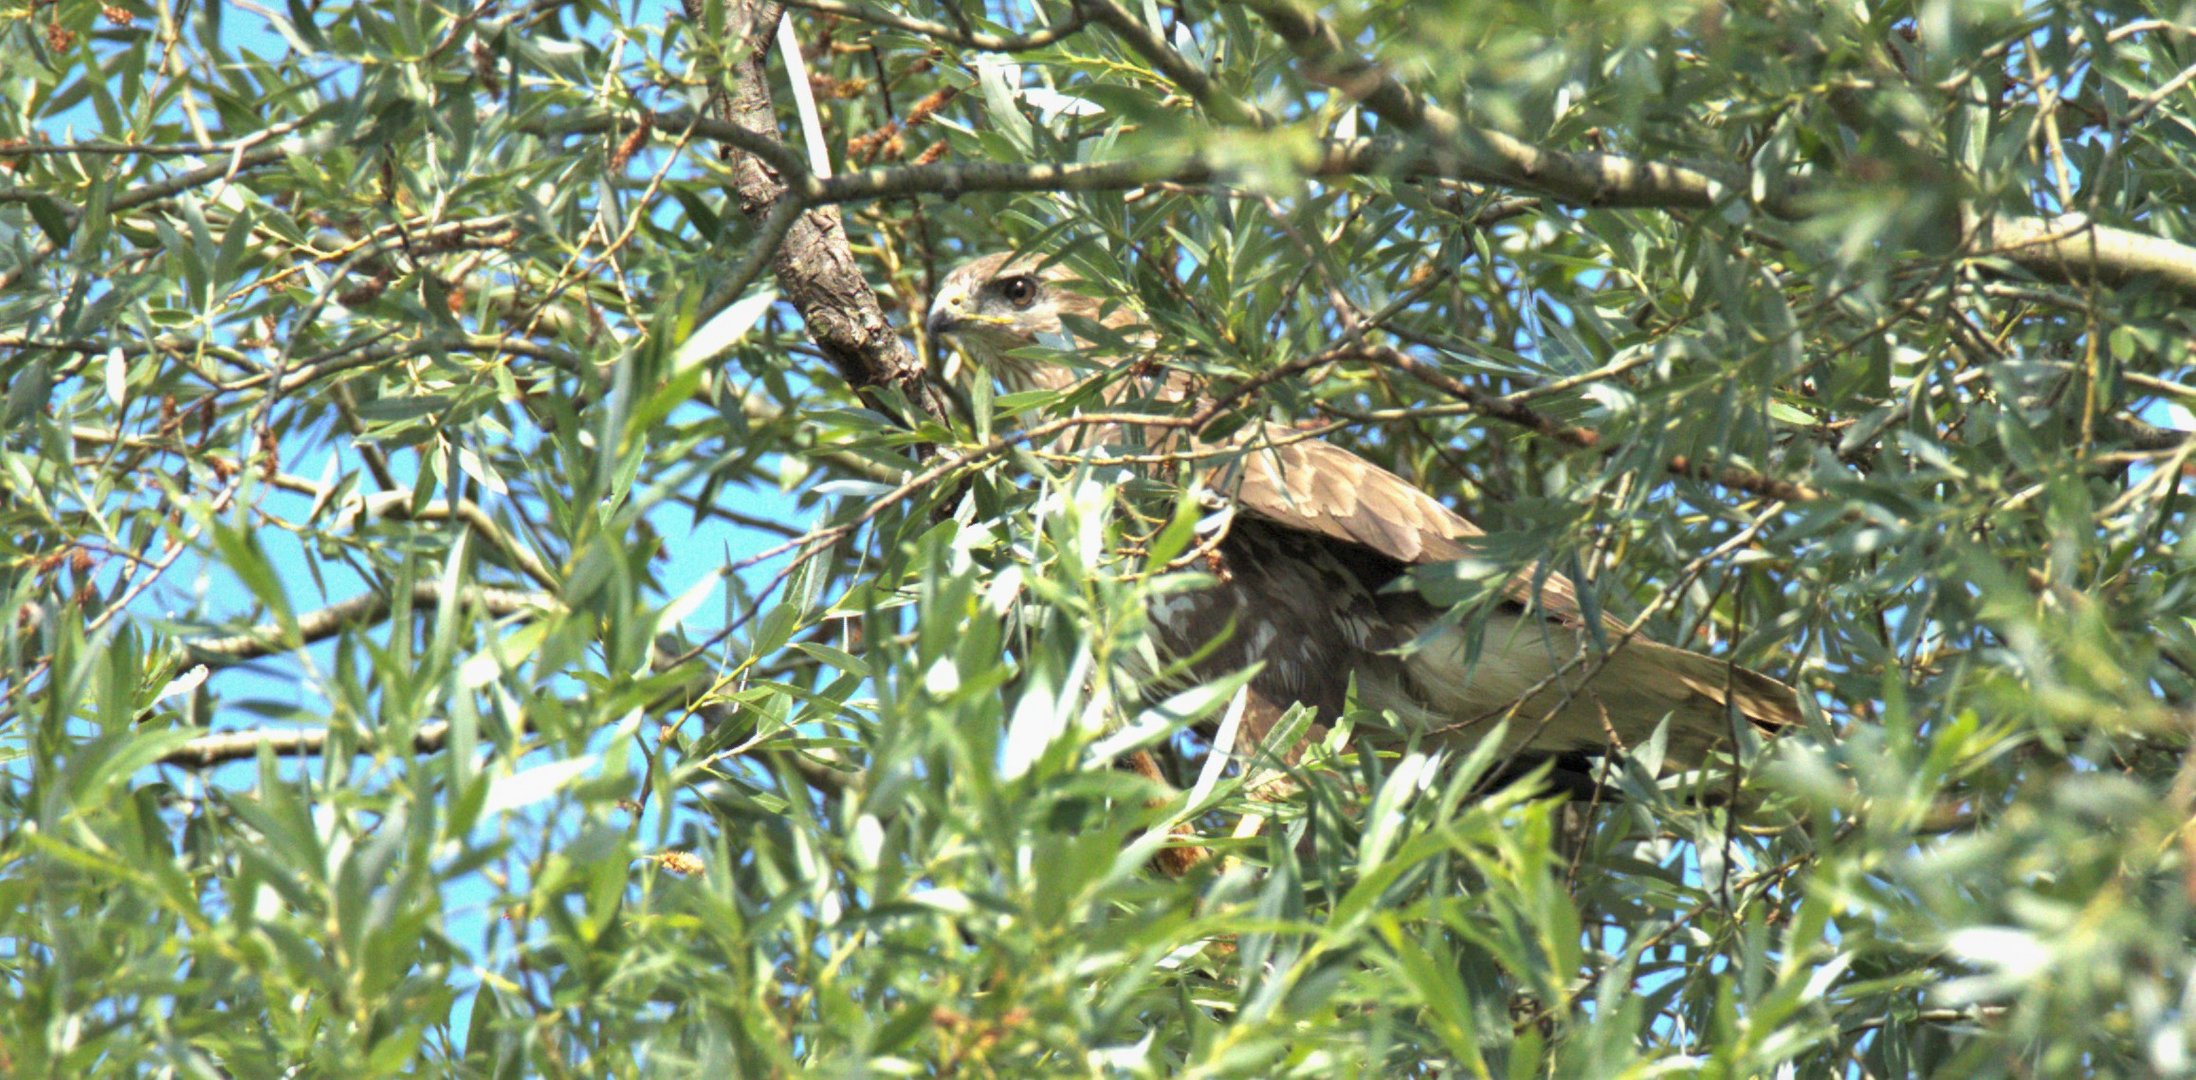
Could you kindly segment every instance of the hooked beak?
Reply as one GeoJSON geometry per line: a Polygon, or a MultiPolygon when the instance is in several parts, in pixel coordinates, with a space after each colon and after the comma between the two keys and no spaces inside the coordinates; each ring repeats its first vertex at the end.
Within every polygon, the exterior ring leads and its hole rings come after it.
{"type": "MultiPolygon", "coordinates": [[[[958,286],[947,286],[935,299],[924,323],[931,338],[941,343],[952,341],[957,330],[965,324],[966,308],[969,298],[966,290],[958,286]]],[[[961,375],[962,357],[959,350],[942,345],[937,346],[943,357],[944,368],[942,374],[947,384],[957,383],[961,375]]]]}
{"type": "Polygon", "coordinates": [[[935,298],[926,320],[926,329],[932,336],[951,337],[964,322],[970,297],[966,290],[956,286],[949,286],[935,298]]]}

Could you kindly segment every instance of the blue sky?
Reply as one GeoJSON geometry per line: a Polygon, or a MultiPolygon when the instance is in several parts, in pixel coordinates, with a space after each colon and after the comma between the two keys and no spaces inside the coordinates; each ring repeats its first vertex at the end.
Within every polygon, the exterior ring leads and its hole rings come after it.
{"type": "MultiPolygon", "coordinates": [[[[672,595],[719,572],[725,565],[776,545],[781,537],[714,518],[696,523],[691,512],[674,501],[665,501],[649,515],[650,524],[670,542],[656,572],[672,595]]],[[[210,721],[218,728],[258,726],[287,712],[293,722],[314,723],[328,708],[294,657],[223,669],[209,683],[223,707],[210,721]]],[[[193,613],[215,623],[252,614],[255,605],[240,581],[219,566],[188,557],[132,607],[132,616],[149,623],[167,623],[193,613]]],[[[369,584],[340,560],[320,559],[290,533],[270,530],[258,537],[288,591],[292,608],[307,611],[360,594],[369,584]]],[[[478,949],[474,960],[495,968],[501,960],[484,952],[495,930],[491,903],[497,891],[477,875],[453,887],[445,896],[449,914],[442,929],[461,945],[478,949]]],[[[358,473],[361,465],[346,436],[320,430],[292,433],[283,441],[281,459],[289,473],[320,477],[332,459],[336,473],[358,473]]],[[[744,488],[724,491],[717,500],[728,509],[801,528],[814,524],[818,509],[802,510],[791,495],[773,490],[744,488]]],[[[237,48],[269,55],[284,53],[289,46],[261,22],[232,9],[223,21],[224,32],[237,48]]],[[[725,624],[727,588],[719,583],[686,621],[690,634],[698,639],[725,624]]],[[[676,835],[684,820],[651,803],[639,827],[642,847],[676,835]]],[[[305,494],[269,491],[262,506],[273,515],[302,520],[311,503],[305,494]]],[[[210,772],[207,781],[242,791],[257,783],[253,764],[245,761],[210,772]]],[[[88,104],[48,124],[47,131],[58,141],[72,124],[81,132],[98,129],[88,104]]],[[[783,566],[782,558],[740,572],[751,590],[759,588],[783,566]]],[[[662,3],[645,3],[633,11],[635,21],[660,21],[669,9],[662,3]]],[[[324,669],[333,662],[333,642],[308,649],[309,663],[324,669]]],[[[400,454],[392,462],[400,482],[410,483],[414,457],[400,454]]],[[[453,1016],[453,1033],[462,1039],[470,1000],[453,1016]]],[[[678,418],[700,420],[709,414],[699,406],[686,406],[678,418]]],[[[285,764],[286,772],[319,770],[319,762],[285,764]]],[[[616,736],[606,731],[598,735],[597,750],[616,736]]],[[[1568,322],[1570,312],[1553,308],[1557,323],[1568,322]]],[[[483,830],[501,829],[496,821],[483,830]]]]}
{"type": "MultiPolygon", "coordinates": [[[[337,641],[312,645],[303,656],[279,656],[217,670],[205,684],[216,706],[213,715],[193,718],[215,730],[290,726],[321,727],[331,710],[310,673],[333,668],[337,641]]],[[[187,637],[235,630],[238,620],[267,621],[262,608],[236,574],[192,550],[128,607],[129,620],[187,637]]],[[[701,520],[675,500],[664,500],[648,514],[648,521],[666,541],[664,559],[653,568],[672,596],[720,572],[726,565],[776,545],[783,537],[716,518],[701,520]]],[[[268,527],[255,536],[280,580],[292,611],[312,611],[365,593],[370,584],[342,558],[320,556],[294,533],[268,527]]],[[[442,931],[487,969],[503,968],[509,957],[509,932],[498,925],[495,897],[502,891],[477,872],[445,889],[442,931]],[[488,951],[492,940],[502,942],[500,957],[488,951]]],[[[278,455],[286,473],[313,479],[361,474],[364,466],[349,435],[323,428],[286,433],[278,455]]],[[[792,493],[752,487],[722,490],[717,505],[762,519],[808,528],[822,508],[800,509],[792,493]]],[[[239,52],[278,57],[290,51],[290,43],[247,9],[231,6],[220,21],[225,43],[239,52]]],[[[190,793],[202,784],[243,793],[257,786],[257,766],[248,760],[197,773],[175,767],[147,770],[146,781],[158,772],[190,793]]],[[[634,836],[641,851],[675,844],[692,815],[649,801],[634,836]]],[[[99,137],[103,127],[89,99],[38,125],[55,142],[99,137]]],[[[720,580],[684,623],[697,641],[724,626],[727,615],[727,586],[720,580]]],[[[273,517],[306,521],[313,500],[306,494],[260,487],[256,505],[273,517]]],[[[781,556],[739,572],[752,592],[785,565],[781,556]]],[[[579,822],[578,815],[554,800],[531,810],[558,814],[550,826],[567,836],[579,822]]],[[[400,485],[415,481],[418,456],[409,452],[392,454],[389,463],[400,485]]],[[[321,777],[329,765],[316,759],[280,763],[284,777],[321,777]]],[[[673,5],[649,0],[628,12],[633,21],[662,22],[673,5]]],[[[468,992],[449,1021],[452,1037],[463,1039],[473,1001],[468,992]]],[[[485,843],[505,834],[509,821],[486,818],[474,837],[485,843]]],[[[715,414],[700,405],[686,405],[673,418],[682,422],[705,421],[715,414]]],[[[374,773],[342,766],[355,782],[375,783],[374,773]]],[[[461,970],[453,981],[469,990],[478,985],[476,975],[461,970]]],[[[55,389],[56,400],[74,395],[83,386],[64,384],[55,389]]],[[[599,732],[593,748],[599,752],[619,735],[599,732]]],[[[127,416],[142,419],[147,403],[132,401],[127,416]]],[[[387,641],[390,625],[367,632],[372,641],[387,641]]],[[[338,69],[329,76],[338,87],[352,74],[338,69]]],[[[546,760],[539,754],[517,764],[522,769],[546,760]]],[[[523,878],[508,884],[511,894],[525,890],[523,878]]],[[[530,580],[494,583],[534,589],[530,580]]],[[[508,834],[522,839],[534,830],[519,827],[508,834]]],[[[95,383],[102,364],[85,369],[95,383]]],[[[690,496],[702,486],[697,480],[684,488],[690,496]]],[[[482,493],[494,514],[494,497],[482,493]]],[[[443,527],[421,522],[420,531],[443,527]]],[[[250,520],[233,511],[228,520],[250,520]]],[[[523,868],[523,858],[505,865],[523,868]]]]}

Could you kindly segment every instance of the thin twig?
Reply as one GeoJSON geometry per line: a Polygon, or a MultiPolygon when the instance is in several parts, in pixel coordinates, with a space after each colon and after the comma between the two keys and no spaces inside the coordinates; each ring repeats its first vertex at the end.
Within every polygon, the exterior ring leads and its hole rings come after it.
{"type": "Polygon", "coordinates": [[[787,5],[904,31],[933,40],[981,51],[1011,53],[1037,50],[1071,36],[1086,26],[1086,17],[1080,7],[1073,8],[1062,18],[1045,29],[1023,34],[1001,35],[965,30],[941,23],[909,17],[863,5],[833,0],[789,0],[787,5]]]}

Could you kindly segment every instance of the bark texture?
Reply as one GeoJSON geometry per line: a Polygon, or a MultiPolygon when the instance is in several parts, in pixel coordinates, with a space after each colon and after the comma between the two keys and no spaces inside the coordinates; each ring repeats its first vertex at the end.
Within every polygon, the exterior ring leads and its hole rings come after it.
{"type": "MultiPolygon", "coordinates": [[[[849,247],[840,210],[836,205],[816,205],[801,209],[770,258],[781,293],[801,315],[808,334],[840,376],[858,391],[890,386],[933,415],[942,413],[942,402],[925,381],[923,364],[886,317],[849,247]]],[[[727,10],[729,33],[725,54],[733,60],[730,90],[719,90],[713,104],[722,119],[761,138],[780,140],[768,72],[768,52],[784,5],[756,0],[736,0],[727,10]]],[[[736,199],[743,214],[759,231],[790,190],[772,164],[726,143],[719,153],[732,165],[736,199]]],[[[687,17],[697,26],[703,25],[704,0],[683,0],[687,17]]]]}

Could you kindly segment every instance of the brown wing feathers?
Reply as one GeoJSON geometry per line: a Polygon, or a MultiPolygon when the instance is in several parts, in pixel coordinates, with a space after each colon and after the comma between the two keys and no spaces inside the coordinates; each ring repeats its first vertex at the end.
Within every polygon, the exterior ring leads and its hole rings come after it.
{"type": "MultiPolygon", "coordinates": [[[[1410,566],[1465,558],[1481,530],[1404,479],[1340,447],[1271,423],[1251,425],[1218,445],[1194,441],[1177,427],[1143,431],[1148,451],[1190,450],[1199,465],[1198,483],[1235,501],[1244,515],[1304,541],[1243,541],[1277,562],[1248,577],[1292,595],[1259,595],[1240,582],[1210,591],[1208,599],[1260,624],[1268,641],[1290,632],[1301,658],[1291,666],[1236,645],[1224,651],[1242,663],[1271,661],[1252,689],[1302,701],[1303,681],[1327,665],[1383,690],[1389,703],[1437,729],[1525,698],[1520,716],[1539,708],[1558,730],[1533,748],[1563,750],[1600,745],[1613,722],[1622,738],[1638,737],[1670,714],[1674,744],[1703,750],[1728,732],[1727,702],[1754,724],[1773,729],[1799,721],[1795,692],[1775,679],[1700,654],[1632,637],[1605,655],[1594,653],[1574,584],[1560,573],[1525,571],[1504,584],[1509,632],[1500,646],[1490,625],[1484,650],[1463,641],[1437,610],[1413,595],[1399,598],[1385,586],[1410,566]],[[1315,586],[1339,581],[1323,615],[1315,586]],[[1417,652],[1398,656],[1393,645],[1416,640],[1417,652]]],[[[932,331],[951,336],[1002,379],[1015,375],[1035,384],[1063,389],[1079,378],[1065,367],[1016,361],[1008,354],[1062,328],[1062,313],[1125,327],[1134,319],[1126,304],[1105,305],[1070,288],[1072,274],[1031,256],[993,255],[966,265],[949,276],[929,316],[932,331]]],[[[1186,405],[1193,392],[1178,373],[1158,380],[1117,380],[1104,395],[1110,408],[1135,395],[1186,405]]],[[[1078,441],[1116,442],[1129,432],[1105,429],[1078,432],[1078,441]]],[[[1610,634],[1621,634],[1621,621],[1603,618],[1610,634]]]]}
{"type": "MultiPolygon", "coordinates": [[[[1454,560],[1469,555],[1465,542],[1484,533],[1419,488],[1331,442],[1308,440],[1280,425],[1266,424],[1235,440],[1248,447],[1236,463],[1209,470],[1205,482],[1231,495],[1243,510],[1267,521],[1364,547],[1405,566],[1454,560]]],[[[1670,683],[1668,696],[1676,702],[1690,698],[1712,706],[1698,715],[1699,724],[1713,727],[1714,713],[1731,700],[1750,722],[1771,729],[1799,723],[1796,695],[1783,683],[1721,660],[1634,637],[1618,647],[1635,653],[1627,660],[1648,660],[1670,683]]],[[[1505,596],[1525,611],[1572,629],[1586,622],[1573,583],[1563,574],[1532,568],[1515,575],[1505,584],[1505,596]]],[[[1623,621],[1604,615],[1603,626],[1612,633],[1622,633],[1623,621]]],[[[1618,664],[1619,673],[1636,665],[1618,664]]]]}

